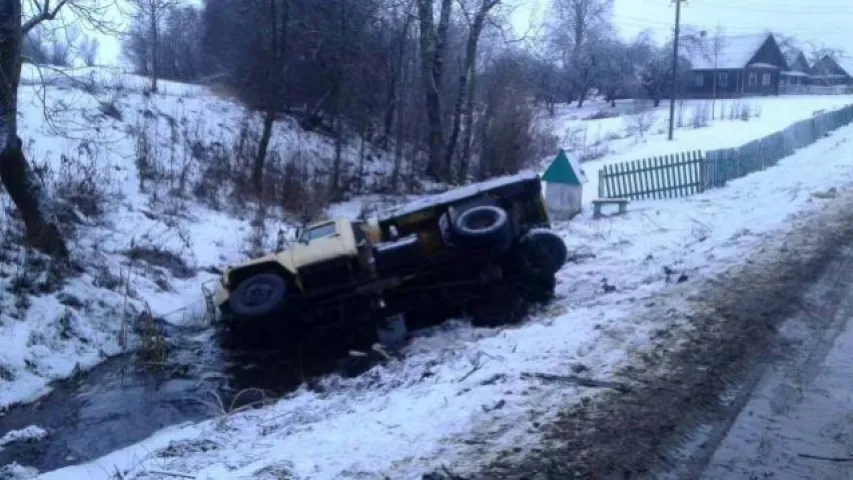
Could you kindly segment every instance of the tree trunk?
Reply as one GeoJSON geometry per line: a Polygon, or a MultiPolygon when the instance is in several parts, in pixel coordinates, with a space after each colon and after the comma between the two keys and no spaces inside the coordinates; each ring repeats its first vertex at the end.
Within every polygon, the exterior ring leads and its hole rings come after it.
{"type": "Polygon", "coordinates": [[[396,120],[396,133],[394,159],[393,167],[390,182],[391,191],[396,193],[399,180],[400,172],[403,158],[405,138],[404,133],[403,109],[404,105],[401,105],[396,120]]]}
{"type": "Polygon", "coordinates": [[[422,73],[425,94],[428,126],[428,140],[429,160],[426,174],[436,180],[442,180],[445,176],[442,166],[443,134],[440,91],[441,83],[444,71],[444,58],[446,46],[446,39],[449,23],[452,0],[442,0],[439,23],[436,29],[434,24],[432,0],[418,0],[418,8],[420,24],[420,38],[422,73]]]}
{"type": "Polygon", "coordinates": [[[276,113],[273,109],[269,109],[264,114],[262,132],[254,162],[252,174],[252,185],[258,195],[262,197],[263,187],[263,178],[267,156],[273,130],[276,113]]]}
{"type": "Polygon", "coordinates": [[[386,104],[386,112],[384,118],[384,134],[386,138],[389,138],[394,125],[395,114],[398,114],[401,95],[399,91],[402,83],[401,77],[403,68],[409,29],[411,24],[411,16],[406,14],[406,19],[403,25],[399,39],[391,77],[388,88],[386,104]]]}
{"type": "Polygon", "coordinates": [[[464,184],[468,176],[470,165],[473,130],[474,97],[476,82],[476,70],[472,70],[469,80],[465,108],[463,114],[465,121],[464,129],[462,133],[462,151],[459,168],[457,173],[460,184],[464,184]]]}
{"type": "MultiPolygon", "coordinates": [[[[406,134],[406,128],[405,115],[407,112],[407,107],[408,103],[404,96],[400,94],[399,99],[399,103],[395,120],[395,131],[394,161],[390,181],[390,187],[392,192],[397,192],[401,171],[403,159],[406,134]]],[[[402,58],[401,57],[400,68],[398,73],[399,77],[400,88],[407,84],[409,75],[402,58]]]]}
{"type": "Polygon", "coordinates": [[[158,71],[159,41],[159,28],[157,18],[159,12],[157,11],[158,7],[152,5],[150,13],[150,25],[152,37],[151,69],[151,92],[155,94],[158,90],[158,71]]]}
{"type": "Polygon", "coordinates": [[[21,21],[21,0],[0,0],[0,139],[0,179],[25,223],[27,240],[32,246],[50,255],[63,258],[67,257],[69,252],[56,222],[48,207],[48,203],[40,182],[29,165],[22,151],[22,143],[17,134],[17,96],[20,79],[21,60],[20,53],[22,36],[21,21]]]}
{"type": "Polygon", "coordinates": [[[582,108],[587,96],[588,90],[585,86],[584,88],[582,88],[578,99],[578,103],[577,108],[582,108]]]}
{"type": "MultiPolygon", "coordinates": [[[[452,163],[460,131],[462,112],[468,90],[469,79],[474,77],[476,69],[476,61],[479,38],[484,26],[486,17],[490,9],[498,3],[491,0],[483,0],[481,7],[476,14],[470,28],[466,46],[466,53],[462,71],[460,75],[457,96],[452,121],[452,126],[445,150],[443,162],[445,172],[451,172],[452,163]]],[[[463,165],[460,165],[459,172],[463,171],[463,165]]],[[[467,171],[467,166],[464,167],[467,171]]]]}
{"type": "Polygon", "coordinates": [[[334,119],[335,143],[335,150],[332,169],[330,173],[329,190],[329,200],[333,203],[342,199],[340,184],[341,171],[343,166],[343,147],[344,143],[343,132],[343,126],[338,114],[334,119]]]}
{"type": "Polygon", "coordinates": [[[366,133],[363,128],[360,135],[359,158],[357,180],[355,187],[355,194],[360,195],[363,191],[365,184],[365,174],[366,140],[365,142],[366,133]]]}

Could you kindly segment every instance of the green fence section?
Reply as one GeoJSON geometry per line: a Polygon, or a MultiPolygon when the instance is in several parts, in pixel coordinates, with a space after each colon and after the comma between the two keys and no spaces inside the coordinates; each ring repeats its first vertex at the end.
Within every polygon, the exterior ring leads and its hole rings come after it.
{"type": "Polygon", "coordinates": [[[696,194],[711,188],[720,188],[730,181],[775,165],[782,159],[826,136],[833,130],[853,122],[853,104],[834,111],[814,114],[812,118],[797,122],[783,130],[735,148],[720,149],[704,152],[689,152],[609,165],[599,171],[599,197],[604,198],[623,198],[634,200],[673,198],[696,194]]]}
{"type": "Polygon", "coordinates": [[[700,192],[704,187],[702,172],[704,163],[701,152],[697,151],[650,158],[606,166],[599,173],[599,193],[602,198],[625,198],[633,200],[672,198],[687,196],[700,192]]]}
{"type": "Polygon", "coordinates": [[[724,186],[727,182],[776,165],[780,159],[789,156],[799,149],[809,145],[826,136],[833,130],[853,122],[853,104],[834,111],[819,113],[810,118],[795,123],[783,130],[737,148],[722,149],[705,152],[706,188],[715,188],[724,186]]]}

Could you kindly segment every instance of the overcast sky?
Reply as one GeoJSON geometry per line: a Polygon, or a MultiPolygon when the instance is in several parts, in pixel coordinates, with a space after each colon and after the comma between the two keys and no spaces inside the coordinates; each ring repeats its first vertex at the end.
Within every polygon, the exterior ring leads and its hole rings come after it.
{"type": "MultiPolygon", "coordinates": [[[[841,49],[853,57],[853,0],[689,0],[682,5],[682,23],[704,28],[712,32],[719,26],[728,34],[758,33],[767,29],[787,35],[841,49]]],[[[651,29],[660,42],[671,36],[674,19],[674,6],[671,0],[615,0],[614,22],[622,37],[630,38],[647,29],[651,29]]],[[[512,18],[516,31],[528,31],[531,23],[538,24],[547,13],[552,0],[507,0],[517,7],[512,18]]],[[[102,44],[101,61],[113,65],[120,57],[120,41],[115,37],[99,35],[102,44]]],[[[188,3],[199,5],[202,0],[188,0],[188,3]]]]}
{"type": "MultiPolygon", "coordinates": [[[[714,32],[719,25],[727,35],[758,33],[768,29],[781,34],[795,36],[803,40],[825,44],[830,47],[843,49],[847,54],[853,56],[853,0],[690,0],[682,3],[682,22],[714,32]]],[[[631,38],[647,28],[653,30],[659,41],[671,37],[676,8],[671,0],[615,0],[614,22],[622,37],[631,38]]],[[[531,17],[538,18],[547,13],[551,0],[514,0],[524,5],[514,15],[515,29],[522,29],[529,22],[531,17]]]]}

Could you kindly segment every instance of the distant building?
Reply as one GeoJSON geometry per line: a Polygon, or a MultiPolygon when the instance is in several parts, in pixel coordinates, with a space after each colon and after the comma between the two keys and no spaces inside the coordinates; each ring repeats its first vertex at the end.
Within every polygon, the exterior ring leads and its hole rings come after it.
{"type": "Polygon", "coordinates": [[[795,87],[807,85],[810,83],[811,70],[808,61],[802,51],[795,48],[791,48],[785,52],[785,57],[787,68],[781,72],[780,87],[795,87]]]}
{"type": "Polygon", "coordinates": [[[703,98],[744,96],[751,95],[778,95],[782,72],[788,70],[786,59],[774,37],[770,32],[766,34],[727,36],[706,36],[688,49],[692,77],[689,84],[688,92],[690,96],[703,98]]]}
{"type": "Polygon", "coordinates": [[[821,86],[840,86],[853,85],[853,59],[849,58],[834,57],[830,55],[825,55],[812,66],[811,71],[811,76],[813,84],[821,86]]]}

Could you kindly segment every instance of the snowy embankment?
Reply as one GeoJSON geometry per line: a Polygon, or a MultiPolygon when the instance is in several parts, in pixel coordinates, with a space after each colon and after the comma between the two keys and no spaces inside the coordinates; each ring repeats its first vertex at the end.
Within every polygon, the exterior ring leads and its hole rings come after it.
{"type": "MultiPolygon", "coordinates": [[[[20,132],[26,152],[47,187],[58,200],[75,266],[69,270],[21,247],[21,228],[7,195],[0,195],[0,338],[4,338],[0,356],[0,411],[10,404],[31,401],[46,393],[51,380],[65,378],[137,345],[145,310],[174,323],[197,321],[206,314],[202,286],[218,278],[214,269],[246,258],[249,250],[270,250],[275,244],[277,230],[289,227],[276,222],[272,207],[264,223],[256,222],[255,213],[227,180],[230,171],[250,171],[240,163],[250,156],[258,137],[259,119],[234,102],[218,97],[205,88],[162,81],[159,94],[146,94],[147,79],[98,69],[40,71],[26,64],[20,94],[20,132]]],[[[271,170],[289,161],[298,173],[328,170],[334,151],[332,142],[322,135],[304,132],[292,119],[282,119],[276,123],[268,163],[271,170]]],[[[389,163],[375,160],[364,167],[367,176],[381,172],[389,163]]],[[[348,160],[355,159],[358,145],[348,144],[345,151],[348,160]]]]}
{"type": "Polygon", "coordinates": [[[701,278],[713,278],[761,247],[764,240],[796,229],[800,218],[821,213],[822,204],[838,190],[853,187],[853,127],[848,126],[783,160],[775,167],[732,182],[727,187],[680,200],[634,202],[625,216],[593,220],[587,212],[571,222],[556,226],[573,252],[573,260],[560,274],[559,299],[522,325],[498,330],[474,329],[462,321],[420,335],[408,348],[404,360],[375,368],[357,379],[325,378],[317,388],[300,390],[270,406],[255,410],[231,413],[210,421],[165,429],[144,441],[85,465],[67,468],[42,476],[47,479],[107,479],[118,470],[123,478],[167,478],[158,471],[192,475],[197,478],[415,478],[444,466],[463,475],[507,450],[521,455],[537,445],[541,426],[552,420],[559,410],[596,392],[559,379],[572,374],[605,382],[632,357],[652,349],[662,328],[676,328],[686,320],[661,319],[657,322],[637,323],[634,313],[647,305],[664,304],[676,311],[701,278]]]}
{"type": "Polygon", "coordinates": [[[549,122],[562,147],[585,159],[583,167],[590,181],[584,185],[584,202],[588,203],[598,196],[598,171],[606,165],[697,150],[705,151],[739,146],[781,130],[822,110],[829,111],[853,104],[853,95],[755,97],[740,99],[700,100],[681,100],[677,102],[675,114],[676,122],[673,141],[668,141],[669,103],[665,101],[655,109],[645,101],[626,100],[618,102],[615,109],[600,101],[588,102],[582,109],[563,105],[558,107],[553,118],[543,117],[543,121],[549,122]],[[614,115],[609,118],[595,118],[606,115],[614,115]]]}

